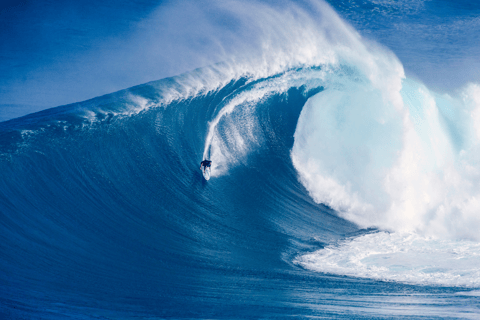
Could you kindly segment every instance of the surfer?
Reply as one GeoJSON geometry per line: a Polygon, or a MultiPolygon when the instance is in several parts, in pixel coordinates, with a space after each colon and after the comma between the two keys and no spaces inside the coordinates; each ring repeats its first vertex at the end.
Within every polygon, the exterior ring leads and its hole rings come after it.
{"type": "Polygon", "coordinates": [[[201,163],[200,169],[202,169],[203,166],[203,171],[205,174],[205,171],[207,167],[211,167],[211,162],[213,161],[207,160],[203,160],[201,163]]]}

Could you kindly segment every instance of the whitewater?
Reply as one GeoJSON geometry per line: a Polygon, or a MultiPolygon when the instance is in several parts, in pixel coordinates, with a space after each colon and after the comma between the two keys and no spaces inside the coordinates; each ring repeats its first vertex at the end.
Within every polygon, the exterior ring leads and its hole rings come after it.
{"type": "Polygon", "coordinates": [[[219,61],[180,75],[148,83],[78,103],[50,109],[0,123],[0,242],[0,315],[6,318],[58,319],[269,318],[310,317],[345,318],[478,318],[480,277],[480,85],[470,82],[454,92],[435,91],[405,71],[402,63],[392,50],[363,36],[324,1],[282,8],[254,2],[215,3],[217,10],[237,18],[245,33],[253,31],[259,36],[245,49],[242,36],[230,34],[231,42],[217,57],[219,61]],[[211,179],[205,182],[198,167],[201,159],[213,160],[211,179]]]}

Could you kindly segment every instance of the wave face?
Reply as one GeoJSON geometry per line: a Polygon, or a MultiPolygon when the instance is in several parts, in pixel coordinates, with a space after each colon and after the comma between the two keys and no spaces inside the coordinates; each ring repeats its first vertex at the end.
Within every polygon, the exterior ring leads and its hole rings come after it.
{"type": "Polygon", "coordinates": [[[405,77],[402,65],[390,51],[364,40],[326,5],[315,6],[321,23],[297,7],[291,14],[257,5],[244,10],[245,22],[260,15],[265,23],[258,26],[265,38],[262,54],[235,59],[76,104],[50,109],[0,124],[0,289],[0,315],[5,318],[61,319],[68,318],[233,318],[324,317],[332,318],[451,317],[475,318],[478,314],[479,261],[478,234],[478,204],[479,88],[472,83],[458,97],[435,93],[413,79],[405,77]],[[213,160],[212,178],[205,182],[198,167],[203,157],[213,160]]]}

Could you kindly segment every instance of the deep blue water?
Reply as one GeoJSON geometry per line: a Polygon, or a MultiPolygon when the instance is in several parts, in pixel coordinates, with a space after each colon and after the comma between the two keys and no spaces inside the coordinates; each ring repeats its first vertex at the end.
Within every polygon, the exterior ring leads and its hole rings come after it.
{"type": "MultiPolygon", "coordinates": [[[[360,2],[356,10],[346,1],[331,4],[362,33],[369,29],[374,39],[391,49],[371,44],[333,15],[329,8],[306,3],[292,15],[276,7],[253,6],[238,16],[243,22],[263,17],[258,26],[269,44],[245,59],[238,58],[88,100],[0,122],[0,319],[182,319],[335,318],[355,319],[400,318],[477,318],[480,312],[478,227],[478,138],[476,131],[478,104],[477,86],[464,87],[458,97],[430,90],[407,72],[403,75],[402,56],[415,67],[415,56],[401,50],[396,59],[395,41],[383,43],[392,27],[379,18],[371,29],[363,17],[376,3],[360,2]],[[213,160],[212,179],[205,181],[198,166],[204,155],[213,160]]],[[[471,15],[479,8],[456,6],[450,17],[471,15]]],[[[421,1],[422,13],[434,20],[440,13],[421,1]]],[[[409,13],[395,19],[412,19],[409,13]]]]}

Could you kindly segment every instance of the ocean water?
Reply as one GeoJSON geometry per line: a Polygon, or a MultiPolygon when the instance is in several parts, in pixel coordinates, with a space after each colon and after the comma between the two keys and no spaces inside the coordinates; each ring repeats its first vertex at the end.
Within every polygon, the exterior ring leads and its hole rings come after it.
{"type": "Polygon", "coordinates": [[[477,43],[463,34],[470,31],[475,39],[479,7],[468,2],[426,1],[350,1],[268,4],[256,2],[215,4],[240,27],[260,34],[249,50],[228,51],[243,39],[235,37],[222,60],[182,74],[90,99],[0,122],[0,319],[198,319],[319,318],[369,319],[398,318],[417,319],[480,318],[480,88],[475,79],[477,43]],[[198,165],[204,157],[213,160],[211,180],[205,182],[198,165]],[[446,50],[439,52],[432,49],[433,42],[446,50]],[[458,68],[473,60],[470,70],[458,68]],[[459,50],[459,58],[447,65],[459,50]],[[401,41],[412,44],[404,49],[401,41]],[[440,72],[434,67],[445,64],[440,72]]]}

